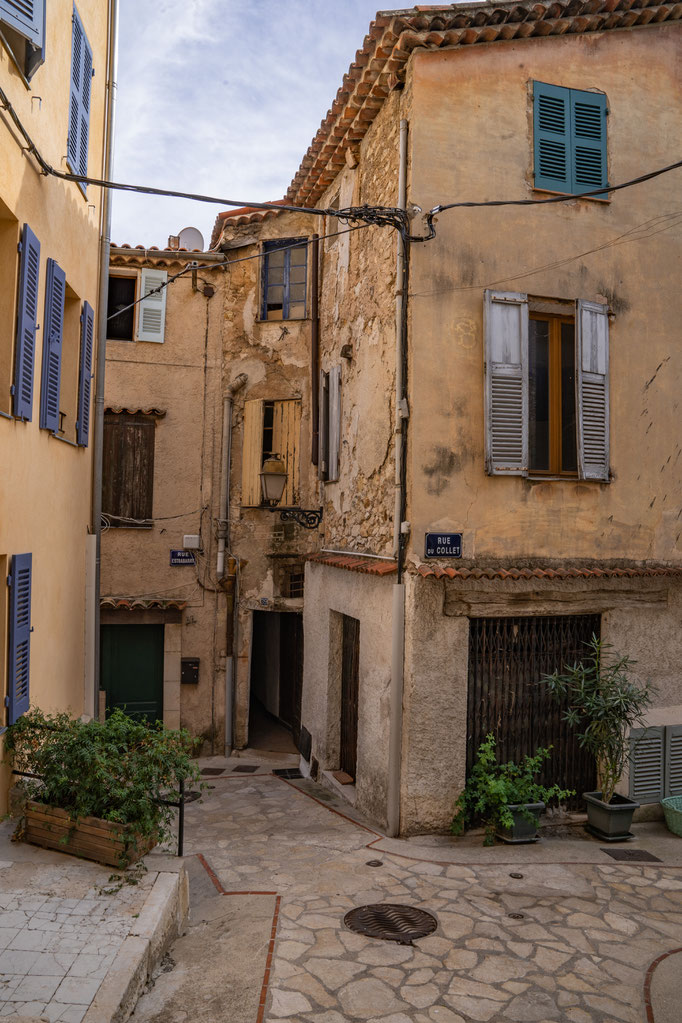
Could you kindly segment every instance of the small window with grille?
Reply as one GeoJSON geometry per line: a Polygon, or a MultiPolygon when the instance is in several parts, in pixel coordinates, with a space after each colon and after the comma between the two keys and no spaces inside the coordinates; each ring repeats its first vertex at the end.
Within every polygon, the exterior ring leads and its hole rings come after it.
{"type": "Polygon", "coordinates": [[[287,574],[286,587],[287,596],[290,598],[302,598],[304,595],[304,569],[301,565],[290,568],[287,574]]]}

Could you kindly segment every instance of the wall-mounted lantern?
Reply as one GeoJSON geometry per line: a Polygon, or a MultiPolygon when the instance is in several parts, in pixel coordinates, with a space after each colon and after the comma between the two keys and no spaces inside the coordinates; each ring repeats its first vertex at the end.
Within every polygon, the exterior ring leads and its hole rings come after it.
{"type": "Polygon", "coordinates": [[[279,511],[281,521],[295,521],[300,525],[308,529],[317,528],[321,521],[323,510],[321,506],[318,510],[303,509],[298,507],[289,507],[279,508],[279,502],[282,497],[286,486],[288,475],[284,461],[279,455],[274,453],[264,462],[260,476],[264,505],[271,511],[279,511]]]}

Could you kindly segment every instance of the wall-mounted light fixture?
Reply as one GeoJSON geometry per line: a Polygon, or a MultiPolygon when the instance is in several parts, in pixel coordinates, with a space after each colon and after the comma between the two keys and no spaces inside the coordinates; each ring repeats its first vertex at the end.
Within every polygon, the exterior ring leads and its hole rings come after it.
{"type": "Polygon", "coordinates": [[[285,464],[279,455],[274,453],[264,462],[260,476],[264,505],[271,511],[279,511],[281,521],[294,521],[305,528],[310,529],[317,528],[321,522],[323,511],[322,506],[317,510],[304,509],[297,507],[278,507],[284,492],[288,476],[285,464]]]}

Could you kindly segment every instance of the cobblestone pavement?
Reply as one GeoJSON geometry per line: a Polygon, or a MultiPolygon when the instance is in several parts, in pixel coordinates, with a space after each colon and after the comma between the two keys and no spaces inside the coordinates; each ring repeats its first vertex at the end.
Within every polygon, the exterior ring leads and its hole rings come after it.
{"type": "MultiPolygon", "coordinates": [[[[11,846],[14,859],[0,860],[0,1018],[17,1016],[56,1023],[81,1023],[92,1001],[151,890],[156,874],[151,871],[142,875],[134,885],[109,885],[111,869],[65,856],[25,846],[11,846]]],[[[15,825],[5,823],[2,834],[3,847],[9,849],[8,836],[15,825]]]]}
{"type": "Polygon", "coordinates": [[[645,1023],[644,983],[647,968],[661,954],[682,945],[682,873],[669,865],[617,864],[587,841],[588,860],[600,855],[605,862],[561,862],[561,840],[547,845],[546,862],[524,862],[523,847],[510,850],[508,864],[486,863],[485,848],[470,866],[407,858],[421,853],[408,842],[403,855],[384,851],[387,841],[321,803],[330,797],[310,782],[288,783],[271,776],[234,777],[215,778],[213,789],[188,808],[186,853],[201,853],[225,892],[277,892],[280,898],[258,1023],[343,1023],[358,1020],[386,1023],[503,1023],[645,1023]],[[398,902],[419,907],[436,915],[439,929],[410,947],[353,934],[342,922],[349,909],[374,902],[398,902]]]}

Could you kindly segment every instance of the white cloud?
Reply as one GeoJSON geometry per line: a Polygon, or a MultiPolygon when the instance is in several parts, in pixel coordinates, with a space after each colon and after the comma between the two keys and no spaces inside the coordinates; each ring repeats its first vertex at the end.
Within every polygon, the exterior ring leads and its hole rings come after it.
{"type": "MultiPolygon", "coordinates": [[[[162,0],[158,4],[121,0],[120,15],[117,121],[114,177],[118,181],[262,202],[282,196],[328,109],[376,11],[377,0],[201,0],[162,0]]],[[[189,224],[199,227],[207,241],[219,206],[115,192],[112,237],[117,242],[165,246],[168,235],[189,224]]]]}

